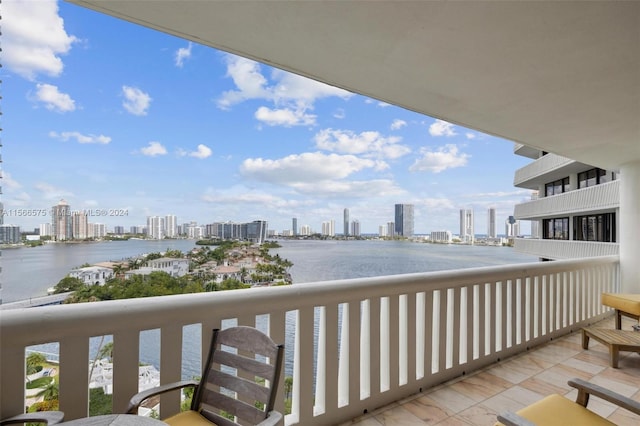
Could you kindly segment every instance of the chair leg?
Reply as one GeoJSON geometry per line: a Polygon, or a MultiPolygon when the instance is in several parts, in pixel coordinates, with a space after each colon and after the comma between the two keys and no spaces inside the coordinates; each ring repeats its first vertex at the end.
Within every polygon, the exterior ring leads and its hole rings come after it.
{"type": "Polygon", "coordinates": [[[618,309],[616,309],[616,328],[617,330],[621,330],[622,320],[622,312],[618,309]]]}

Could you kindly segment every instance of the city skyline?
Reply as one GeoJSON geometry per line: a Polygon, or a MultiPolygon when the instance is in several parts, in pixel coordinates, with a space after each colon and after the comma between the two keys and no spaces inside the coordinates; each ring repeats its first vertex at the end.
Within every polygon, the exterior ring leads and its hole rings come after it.
{"type": "MultiPolygon", "coordinates": [[[[495,206],[499,222],[513,213],[513,205],[530,198],[530,191],[513,187],[513,172],[527,161],[514,155],[511,142],[319,83],[245,59],[86,10],[63,2],[19,2],[3,1],[3,100],[5,125],[3,135],[3,201],[8,212],[18,209],[47,209],[62,197],[81,210],[126,211],[128,216],[100,218],[109,227],[145,224],[147,216],[172,212],[183,222],[205,223],[230,219],[246,222],[265,218],[274,230],[290,229],[292,217],[318,228],[322,222],[333,219],[342,224],[340,213],[347,205],[352,218],[358,218],[362,234],[377,234],[379,227],[394,219],[393,205],[400,203],[414,204],[415,234],[427,234],[434,230],[457,229],[459,208],[475,208],[478,232],[483,234],[487,207],[495,206]],[[46,52],[37,63],[29,60],[37,52],[46,52]],[[49,35],[41,34],[39,28],[52,28],[49,35]]],[[[26,230],[37,227],[44,217],[8,217],[4,223],[16,223],[26,230]]]]}

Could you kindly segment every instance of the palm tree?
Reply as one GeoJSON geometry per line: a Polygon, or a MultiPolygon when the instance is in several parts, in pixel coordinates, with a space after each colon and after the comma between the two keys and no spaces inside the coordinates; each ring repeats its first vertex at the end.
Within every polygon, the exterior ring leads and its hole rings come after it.
{"type": "Polygon", "coordinates": [[[49,384],[36,394],[36,397],[43,397],[43,401],[51,401],[59,399],[59,386],[57,382],[52,378],[49,384]]]}
{"type": "Polygon", "coordinates": [[[42,353],[36,352],[32,352],[27,356],[26,363],[26,367],[27,375],[36,373],[37,366],[41,366],[47,362],[46,357],[42,353]]]}

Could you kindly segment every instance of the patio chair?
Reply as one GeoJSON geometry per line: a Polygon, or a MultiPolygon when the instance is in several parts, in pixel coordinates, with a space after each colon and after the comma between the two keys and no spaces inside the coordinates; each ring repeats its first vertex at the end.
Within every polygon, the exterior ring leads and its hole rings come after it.
{"type": "Polygon", "coordinates": [[[131,398],[127,412],[131,414],[137,414],[138,408],[144,400],[166,392],[187,387],[195,387],[190,410],[162,420],[169,425],[203,425],[234,426],[240,423],[264,426],[275,425],[282,420],[282,414],[273,410],[283,361],[284,345],[278,345],[267,335],[252,327],[240,326],[221,330],[217,329],[213,330],[213,336],[207,361],[200,381],[183,381],[164,385],[138,393],[131,398]]]}
{"type": "Polygon", "coordinates": [[[0,420],[0,426],[13,424],[36,423],[43,423],[49,425],[54,425],[62,422],[64,418],[64,413],[60,411],[44,411],[40,412],[21,414],[0,420]]]}
{"type": "Polygon", "coordinates": [[[498,425],[513,426],[554,426],[579,425],[583,426],[600,425],[616,425],[586,408],[589,401],[589,396],[593,395],[640,415],[640,402],[636,401],[597,385],[580,379],[575,378],[567,382],[579,391],[575,402],[556,394],[548,396],[541,400],[520,410],[516,413],[509,412],[498,415],[498,425]]]}

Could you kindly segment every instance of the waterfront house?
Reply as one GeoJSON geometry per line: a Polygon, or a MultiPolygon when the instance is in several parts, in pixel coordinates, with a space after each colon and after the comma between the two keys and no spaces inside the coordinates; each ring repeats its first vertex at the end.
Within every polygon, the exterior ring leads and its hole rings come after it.
{"type": "MultiPolygon", "coordinates": [[[[77,383],[87,383],[88,340],[92,335],[114,335],[114,411],[124,411],[129,397],[137,391],[139,334],[146,329],[161,330],[161,383],[180,379],[183,328],[194,324],[207,331],[227,320],[250,325],[266,315],[272,339],[285,342],[286,317],[293,317],[292,340],[286,344],[293,357],[292,403],[285,424],[323,425],[337,424],[555,339],[610,314],[598,301],[601,291],[640,292],[640,126],[640,2],[409,2],[249,2],[69,0],[80,6],[265,63],[391,104],[488,133],[608,171],[619,172],[618,255],[423,274],[417,274],[214,293],[107,302],[97,305],[44,307],[37,316],[23,310],[1,311],[0,415],[4,417],[24,411],[24,352],[26,346],[52,341],[60,342],[60,406],[70,420],[87,415],[87,392],[77,383]]],[[[179,410],[179,395],[168,395],[161,400],[161,417],[179,410]]],[[[284,398],[279,396],[276,409],[284,412],[284,398]]],[[[203,348],[211,338],[203,331],[203,348]]]]}
{"type": "Polygon", "coordinates": [[[91,266],[87,267],[78,268],[74,269],[69,272],[69,276],[81,280],[84,284],[93,285],[104,285],[106,282],[114,277],[114,272],[112,268],[105,267],[99,266],[91,266]]]}

